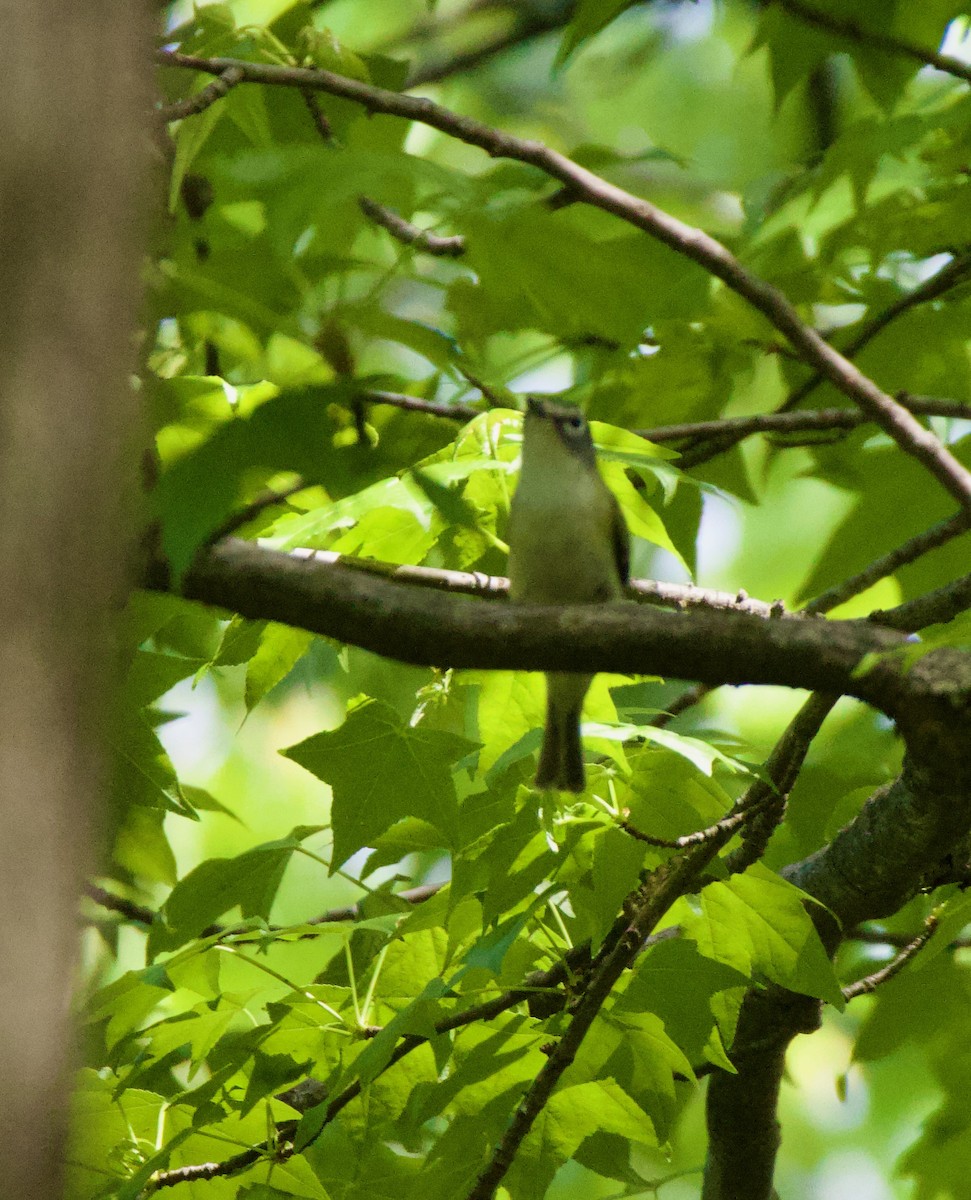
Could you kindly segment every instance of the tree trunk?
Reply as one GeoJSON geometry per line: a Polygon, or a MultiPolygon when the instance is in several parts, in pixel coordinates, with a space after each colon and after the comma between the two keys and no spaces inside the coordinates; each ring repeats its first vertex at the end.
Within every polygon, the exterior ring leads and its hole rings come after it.
{"type": "Polygon", "coordinates": [[[126,537],[122,535],[123,456],[135,427],[136,403],[126,379],[136,301],[149,59],[140,6],[130,0],[76,6],[47,0],[7,0],[0,5],[7,54],[0,82],[0,218],[4,247],[0,262],[0,614],[0,1047],[0,1180],[21,1195],[44,1200],[60,1195],[70,1044],[69,999],[74,972],[79,882],[88,862],[102,781],[97,728],[110,683],[105,618],[122,593],[126,537]]]}

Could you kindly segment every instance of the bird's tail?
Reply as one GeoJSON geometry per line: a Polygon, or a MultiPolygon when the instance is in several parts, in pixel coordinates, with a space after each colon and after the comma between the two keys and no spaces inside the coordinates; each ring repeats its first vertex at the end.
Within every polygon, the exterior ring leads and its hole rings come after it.
{"type": "Polygon", "coordinates": [[[590,677],[564,674],[547,675],[547,708],[545,730],[535,783],[538,788],[545,789],[553,788],[578,794],[585,789],[585,778],[580,731],[580,719],[583,700],[590,683],[590,677]]]}

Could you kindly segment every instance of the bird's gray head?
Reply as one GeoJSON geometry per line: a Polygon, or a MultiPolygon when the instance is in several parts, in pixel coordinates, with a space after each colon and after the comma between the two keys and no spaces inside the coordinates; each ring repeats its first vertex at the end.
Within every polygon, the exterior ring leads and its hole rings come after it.
{"type": "Polygon", "coordinates": [[[597,460],[588,423],[578,408],[542,397],[528,397],[523,437],[531,438],[533,431],[547,430],[552,431],[565,448],[585,462],[593,464],[597,460]]]}

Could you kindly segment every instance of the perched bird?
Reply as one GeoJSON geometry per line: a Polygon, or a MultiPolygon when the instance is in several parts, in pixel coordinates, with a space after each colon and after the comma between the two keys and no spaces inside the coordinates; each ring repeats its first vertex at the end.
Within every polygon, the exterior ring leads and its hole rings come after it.
{"type": "MultiPolygon", "coordinates": [[[[509,562],[510,594],[512,601],[548,605],[602,602],[621,599],[629,577],[629,540],[627,528],[616,499],[600,475],[588,423],[577,408],[534,396],[527,400],[520,480],[511,505],[509,528],[509,562]]],[[[544,737],[535,786],[581,793],[586,785],[580,734],[580,709],[593,676],[560,672],[547,673],[547,707],[544,737]]]]}

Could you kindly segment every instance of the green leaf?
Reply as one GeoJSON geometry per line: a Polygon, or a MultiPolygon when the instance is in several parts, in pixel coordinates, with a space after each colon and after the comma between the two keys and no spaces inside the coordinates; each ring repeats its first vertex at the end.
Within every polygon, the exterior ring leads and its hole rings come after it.
{"type": "Polygon", "coordinates": [[[513,329],[523,325],[546,331],[563,340],[599,336],[633,349],[653,321],[674,316],[696,316],[706,307],[710,281],[701,270],[652,239],[637,234],[617,236],[611,224],[611,236],[599,238],[600,228],[588,213],[575,215],[566,210],[550,215],[532,204],[500,215],[482,214],[466,216],[467,258],[478,277],[484,300],[507,314],[501,328],[513,329]]]}
{"type": "Polygon", "coordinates": [[[563,34],[554,64],[556,68],[563,66],[578,47],[598,33],[623,12],[635,4],[637,0],[578,0],[572,17],[563,34]]]}
{"type": "Polygon", "coordinates": [[[734,968],[754,980],[766,979],[789,989],[826,1000],[842,1010],[844,1003],[838,980],[805,906],[808,899],[800,890],[759,864],[725,882],[712,882],[700,893],[701,913],[685,921],[685,931],[704,955],[734,968]]]}
{"type": "Polygon", "coordinates": [[[371,701],[356,708],[338,730],[316,734],[283,753],[333,788],[332,823],[334,838],[333,871],[359,849],[369,845],[397,821],[409,817],[419,817],[438,829],[447,845],[453,844],[458,832],[456,800],[451,766],[475,748],[475,743],[448,733],[409,726],[387,704],[371,701]]]}
{"type": "Polygon", "coordinates": [[[149,945],[155,951],[173,949],[198,936],[224,914],[239,906],[243,918],[258,917],[268,919],[276,893],[292,854],[300,845],[299,838],[289,837],[258,846],[234,858],[215,858],[203,862],[176,884],[162,908],[163,926],[153,927],[149,945]]]}
{"type": "Polygon", "coordinates": [[[182,793],[174,768],[158,737],[139,711],[130,711],[120,715],[119,721],[111,731],[111,739],[115,760],[113,787],[118,807],[123,812],[127,806],[138,805],[165,810],[191,817],[196,816],[182,793]]]}
{"type": "Polygon", "coordinates": [[[517,1164],[516,1174],[527,1194],[540,1195],[545,1190],[542,1184],[558,1166],[572,1158],[586,1138],[601,1132],[613,1133],[642,1145],[657,1146],[657,1139],[651,1123],[643,1111],[613,1079],[607,1079],[573,1085],[554,1093],[523,1142],[517,1164]]]}
{"type": "Polygon", "coordinates": [[[723,1047],[730,1044],[734,1031],[734,1024],[724,1028],[722,1018],[726,1011],[724,1004],[715,1002],[726,994],[737,997],[739,1003],[749,981],[746,975],[725,964],[703,956],[691,941],[681,938],[670,938],[652,947],[638,966],[635,974],[615,1006],[615,1014],[653,1012],[663,1023],[665,1032],[683,1052],[689,1061],[696,1064],[705,1058],[728,1071],[735,1071],[723,1047]]]}
{"type": "Polygon", "coordinates": [[[305,631],[275,623],[268,623],[261,633],[259,647],[248,663],[245,686],[245,702],[247,710],[251,711],[275,686],[283,680],[313,644],[313,636],[305,631]]]}

